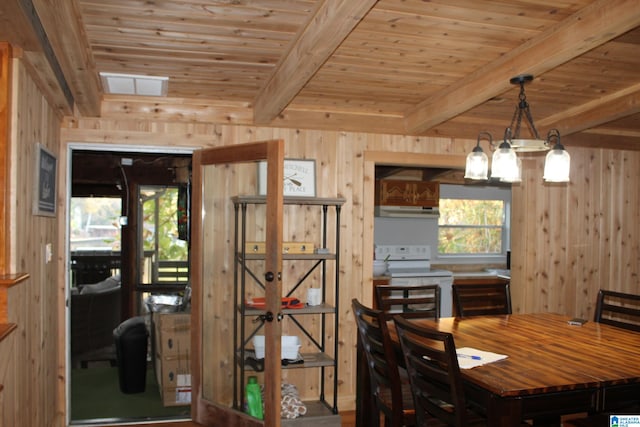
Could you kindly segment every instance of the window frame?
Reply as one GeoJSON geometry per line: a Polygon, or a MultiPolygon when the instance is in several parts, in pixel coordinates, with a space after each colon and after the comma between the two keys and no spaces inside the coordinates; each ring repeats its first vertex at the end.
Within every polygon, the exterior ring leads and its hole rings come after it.
{"type": "MultiPolygon", "coordinates": [[[[502,252],[499,254],[447,254],[437,253],[437,260],[442,263],[448,263],[452,264],[461,263],[469,263],[480,264],[489,263],[494,264],[506,262],[506,255],[511,246],[511,187],[503,186],[486,186],[454,184],[440,184],[440,199],[485,200],[500,200],[504,202],[504,219],[502,229],[502,252]]],[[[438,240],[439,238],[439,226],[438,228],[438,240]]]]}

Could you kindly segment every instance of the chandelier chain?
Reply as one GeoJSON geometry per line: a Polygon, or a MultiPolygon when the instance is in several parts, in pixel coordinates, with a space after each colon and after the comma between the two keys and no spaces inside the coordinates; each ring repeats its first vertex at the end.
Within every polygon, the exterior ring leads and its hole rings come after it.
{"type": "Polygon", "coordinates": [[[531,132],[536,139],[541,139],[533,120],[529,105],[527,101],[524,87],[526,80],[522,79],[518,82],[520,86],[519,102],[516,106],[511,122],[511,128],[513,131],[513,139],[519,139],[522,120],[523,113],[529,124],[531,132]]]}

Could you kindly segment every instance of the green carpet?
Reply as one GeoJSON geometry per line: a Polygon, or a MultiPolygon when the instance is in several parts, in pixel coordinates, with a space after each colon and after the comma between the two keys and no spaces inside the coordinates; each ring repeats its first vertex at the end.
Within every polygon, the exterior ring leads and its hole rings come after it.
{"type": "Polygon", "coordinates": [[[152,367],[148,371],[146,377],[146,388],[144,393],[123,394],[120,390],[118,372],[117,367],[91,367],[86,369],[73,369],[71,373],[71,420],[76,421],[80,420],[105,419],[173,418],[177,417],[184,418],[190,418],[190,406],[164,407],[162,403],[158,386],[152,367]]]}

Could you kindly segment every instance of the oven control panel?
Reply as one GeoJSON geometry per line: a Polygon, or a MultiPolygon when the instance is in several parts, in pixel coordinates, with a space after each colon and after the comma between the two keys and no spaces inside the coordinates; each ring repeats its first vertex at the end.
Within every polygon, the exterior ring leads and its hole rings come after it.
{"type": "Polygon", "coordinates": [[[380,260],[431,260],[431,249],[430,245],[376,245],[375,250],[375,259],[380,260]]]}

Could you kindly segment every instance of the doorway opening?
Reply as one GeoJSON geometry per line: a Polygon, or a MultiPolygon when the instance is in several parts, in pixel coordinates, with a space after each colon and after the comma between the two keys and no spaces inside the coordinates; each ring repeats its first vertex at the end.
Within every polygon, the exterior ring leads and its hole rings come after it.
{"type": "MultiPolygon", "coordinates": [[[[70,194],[68,202],[67,235],[69,252],[68,291],[69,344],[68,416],[70,424],[123,423],[190,419],[190,406],[187,400],[172,400],[175,387],[170,390],[160,374],[162,359],[158,354],[155,341],[154,319],[166,313],[180,314],[188,309],[190,301],[190,213],[191,149],[182,151],[157,149],[143,151],[79,145],[70,148],[69,159],[70,194]],[[135,345],[129,330],[134,322],[142,332],[135,345]]],[[[181,369],[190,369],[185,360],[181,369]]]]}
{"type": "Polygon", "coordinates": [[[422,181],[437,182],[439,189],[439,202],[432,215],[415,214],[408,210],[398,215],[377,215],[374,220],[375,243],[407,245],[412,244],[429,243],[432,264],[448,266],[466,264],[485,265],[492,270],[506,266],[510,251],[510,234],[511,184],[494,180],[486,182],[468,180],[464,178],[464,161],[460,157],[460,165],[456,165],[457,161],[452,156],[444,155],[406,154],[407,155],[392,162],[378,158],[373,165],[375,180],[422,181]],[[493,216],[489,215],[490,207],[494,208],[493,216]]]}

